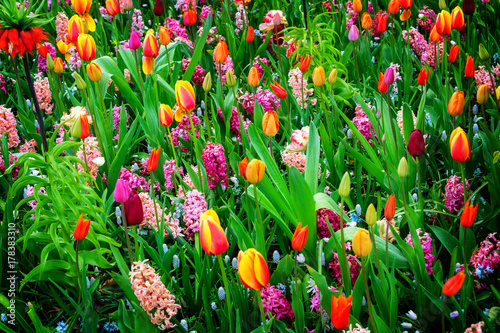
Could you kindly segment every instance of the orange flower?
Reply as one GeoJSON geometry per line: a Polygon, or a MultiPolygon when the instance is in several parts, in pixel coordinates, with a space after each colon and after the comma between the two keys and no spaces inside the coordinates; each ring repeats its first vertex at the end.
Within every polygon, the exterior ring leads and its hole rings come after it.
{"type": "Polygon", "coordinates": [[[169,30],[165,27],[162,26],[159,31],[159,34],[160,44],[165,46],[169,44],[171,40],[169,30]]]}
{"type": "Polygon", "coordinates": [[[189,9],[183,13],[183,22],[185,26],[191,26],[197,23],[197,14],[196,10],[192,9],[189,9]]]}
{"type": "Polygon", "coordinates": [[[363,14],[361,20],[362,28],[365,29],[370,29],[373,27],[373,23],[370,15],[366,12],[364,13],[363,14]]]}
{"type": "Polygon", "coordinates": [[[394,194],[391,194],[386,203],[384,211],[384,214],[387,221],[390,221],[394,219],[396,207],[396,200],[394,194]]]}
{"type": "Polygon", "coordinates": [[[90,136],[90,128],[87,114],[83,114],[85,115],[80,115],[81,131],[79,138],[81,139],[85,139],[90,136]]]}
{"type": "Polygon", "coordinates": [[[229,55],[229,52],[227,44],[223,41],[219,41],[214,50],[213,54],[214,62],[221,64],[225,63],[226,62],[229,55]]]}
{"type": "Polygon", "coordinates": [[[169,127],[172,124],[173,120],[173,114],[172,110],[170,106],[165,104],[161,104],[159,110],[159,121],[161,125],[165,127],[169,127]]]}
{"type": "Polygon", "coordinates": [[[331,320],[333,325],[336,329],[341,330],[347,328],[349,324],[349,314],[352,304],[352,295],[347,298],[341,294],[338,298],[333,295],[332,296],[331,320]]]}
{"type": "Polygon", "coordinates": [[[245,172],[246,178],[250,183],[255,184],[261,181],[264,176],[265,172],[265,165],[263,161],[256,159],[252,159],[248,164],[245,172]]]}
{"type": "Polygon", "coordinates": [[[456,6],[453,10],[451,14],[451,26],[453,29],[460,30],[465,24],[464,14],[462,10],[459,6],[456,6]]]}
{"type": "Polygon", "coordinates": [[[384,81],[384,73],[380,72],[379,75],[378,87],[378,91],[381,93],[386,93],[388,89],[388,87],[386,83],[384,81]]]}
{"type": "Polygon", "coordinates": [[[146,34],[143,44],[143,52],[145,57],[151,58],[155,58],[157,57],[159,52],[159,48],[157,40],[154,34],[153,30],[149,30],[146,34]]]}
{"type": "Polygon", "coordinates": [[[92,0],[71,0],[71,1],[73,8],[78,15],[82,18],[90,31],[95,31],[96,27],[96,25],[94,21],[90,15],[88,14],[90,11],[92,3],[92,0]]]}
{"type": "Polygon", "coordinates": [[[388,5],[388,9],[387,11],[391,14],[396,14],[399,10],[400,4],[400,0],[391,0],[388,5]]]}
{"type": "Polygon", "coordinates": [[[353,251],[357,256],[362,257],[368,256],[370,253],[372,248],[372,244],[368,231],[365,229],[358,229],[354,235],[353,238],[352,243],[352,247],[353,251]]]}
{"type": "Polygon", "coordinates": [[[307,56],[302,56],[300,63],[300,69],[302,73],[303,73],[307,72],[308,68],[309,68],[310,64],[312,58],[311,55],[305,55],[307,56]]]}
{"type": "Polygon", "coordinates": [[[434,42],[435,43],[439,42],[441,38],[441,36],[437,31],[436,25],[435,24],[431,30],[429,37],[430,42],[434,42]]]}
{"type": "Polygon", "coordinates": [[[419,85],[423,86],[424,85],[427,83],[430,72],[430,70],[425,68],[425,65],[421,70],[418,76],[418,81],[419,85]]]}
{"type": "Polygon", "coordinates": [[[81,213],[79,217],[78,221],[73,234],[74,238],[78,241],[83,240],[87,235],[89,230],[90,224],[90,219],[83,219],[83,213],[81,213]]]}
{"type": "Polygon", "coordinates": [[[259,85],[261,79],[257,68],[254,66],[250,69],[248,77],[248,83],[251,87],[255,87],[259,85]]]}
{"type": "Polygon", "coordinates": [[[451,297],[457,293],[461,288],[465,279],[465,274],[463,270],[458,273],[452,277],[444,284],[443,288],[443,292],[446,296],[451,297]]]}
{"type": "Polygon", "coordinates": [[[401,0],[400,4],[402,8],[402,9],[407,10],[411,8],[413,3],[413,1],[411,0],[401,0]]]}
{"type": "Polygon", "coordinates": [[[464,98],[464,93],[458,90],[453,93],[453,94],[448,104],[448,113],[453,116],[456,116],[462,114],[464,106],[465,101],[464,98]]]}
{"type": "Polygon", "coordinates": [[[471,158],[471,148],[469,140],[466,134],[461,127],[457,127],[452,133],[450,137],[450,147],[452,158],[456,161],[460,163],[464,163],[471,158]]]}
{"type": "Polygon", "coordinates": [[[460,48],[460,46],[456,44],[455,45],[454,44],[450,50],[450,51],[449,55],[448,60],[450,63],[454,63],[457,59],[459,54],[460,48]]]}
{"type": "Polygon", "coordinates": [[[388,16],[383,13],[379,13],[378,16],[378,21],[377,30],[379,33],[383,33],[386,31],[387,25],[387,18],[388,16]]]}
{"type": "MultiPolygon", "coordinates": [[[[188,81],[178,80],[175,86],[175,92],[176,102],[178,106],[181,111],[190,112],[195,108],[195,92],[193,86],[188,81]]],[[[180,122],[182,120],[182,116],[179,120],[179,118],[176,111],[176,121],[180,122]]]]}
{"type": "Polygon", "coordinates": [[[249,43],[253,43],[254,39],[254,28],[252,26],[248,26],[248,28],[246,36],[246,42],[249,43]]]}
{"type": "Polygon", "coordinates": [[[400,19],[401,21],[405,21],[410,18],[411,14],[411,11],[409,10],[403,10],[402,14],[400,15],[400,19]]]}
{"type": "Polygon", "coordinates": [[[270,86],[273,91],[278,98],[282,99],[286,99],[287,97],[287,91],[279,84],[275,81],[273,79],[273,83],[275,84],[270,84],[270,86]]]}
{"type": "Polygon", "coordinates": [[[96,46],[94,38],[91,35],[87,34],[81,34],[78,36],[77,45],[77,50],[79,55],[81,59],[85,61],[89,61],[95,58],[96,54],[96,46]]]}
{"type": "Polygon", "coordinates": [[[243,160],[238,163],[238,167],[241,174],[242,174],[243,178],[247,179],[246,176],[246,170],[249,162],[248,161],[247,157],[246,156],[243,160]]]}
{"type": "Polygon", "coordinates": [[[449,12],[445,10],[442,10],[438,15],[436,21],[436,29],[437,33],[443,36],[448,36],[451,32],[451,16],[449,12]]]}
{"type": "Polygon", "coordinates": [[[40,44],[42,40],[47,40],[46,35],[49,35],[39,27],[35,27],[24,31],[18,32],[18,30],[13,28],[11,29],[0,30],[0,49],[4,49],[5,52],[13,57],[18,53],[22,56],[26,51],[33,55],[32,50],[36,50],[36,46],[40,44]]]}
{"type": "Polygon", "coordinates": [[[228,248],[228,242],[225,233],[220,224],[220,221],[218,216],[214,210],[208,210],[200,215],[199,234],[200,232],[200,242],[203,249],[208,255],[219,255],[225,252],[228,248]]]}
{"type": "Polygon", "coordinates": [[[358,13],[360,13],[362,10],[362,4],[361,0],[353,0],[352,6],[354,11],[358,13]]]}
{"type": "Polygon", "coordinates": [[[118,1],[119,0],[106,0],[106,8],[107,14],[113,16],[117,15],[120,11],[120,5],[118,1]]]}
{"type": "Polygon", "coordinates": [[[474,64],[474,58],[468,55],[467,58],[465,69],[464,73],[466,77],[471,78],[474,76],[475,67],[474,64]]]}
{"type": "Polygon", "coordinates": [[[262,119],[262,125],[265,136],[266,135],[270,137],[274,137],[277,133],[279,129],[279,120],[278,116],[276,112],[271,110],[266,112],[265,113],[262,119]]]}
{"type": "Polygon", "coordinates": [[[155,66],[155,59],[153,58],[145,57],[144,61],[142,65],[142,69],[145,74],[148,75],[152,73],[153,69],[155,66]]]}
{"type": "Polygon", "coordinates": [[[483,105],[487,103],[489,96],[489,88],[487,84],[483,84],[478,88],[477,95],[477,102],[481,105],[483,105]]]}
{"type": "Polygon", "coordinates": [[[102,77],[102,72],[98,64],[94,62],[89,63],[86,68],[87,69],[87,73],[91,81],[96,82],[100,81],[102,77]]]}
{"type": "Polygon", "coordinates": [[[250,248],[244,252],[240,251],[238,255],[238,271],[241,282],[249,289],[258,290],[267,285],[269,280],[269,271],[267,263],[264,257],[254,248],[250,248]]]}
{"type": "Polygon", "coordinates": [[[54,72],[57,74],[61,74],[63,71],[64,67],[62,59],[60,57],[56,57],[54,60],[54,72]]]}
{"type": "Polygon", "coordinates": [[[161,146],[157,148],[153,148],[150,154],[150,156],[147,163],[147,167],[148,171],[155,171],[157,168],[158,160],[160,155],[161,147],[161,146]]]}
{"type": "Polygon", "coordinates": [[[309,230],[307,225],[303,229],[302,226],[302,222],[300,222],[297,227],[292,238],[292,248],[297,251],[300,251],[305,247],[307,240],[309,230]]]}
{"type": "Polygon", "coordinates": [[[314,85],[318,87],[320,87],[324,85],[326,81],[324,68],[322,66],[318,66],[314,69],[312,77],[314,85]]]}
{"type": "Polygon", "coordinates": [[[463,211],[461,215],[461,220],[460,222],[462,227],[466,228],[470,228],[474,222],[478,208],[478,207],[477,203],[475,207],[473,205],[469,205],[469,200],[466,201],[463,211]]]}

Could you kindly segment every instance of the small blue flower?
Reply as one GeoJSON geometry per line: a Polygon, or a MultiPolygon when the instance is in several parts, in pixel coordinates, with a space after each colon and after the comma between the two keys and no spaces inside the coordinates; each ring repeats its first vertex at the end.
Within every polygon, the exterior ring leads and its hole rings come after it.
{"type": "Polygon", "coordinates": [[[2,321],[3,322],[7,321],[8,319],[5,313],[2,313],[0,316],[0,318],[2,321]]]}
{"type": "Polygon", "coordinates": [[[61,321],[57,323],[58,326],[56,327],[56,331],[61,333],[66,331],[68,327],[68,325],[63,321],[61,321]]]}
{"type": "Polygon", "coordinates": [[[450,313],[450,318],[453,319],[457,318],[459,314],[458,311],[454,311],[450,313]]]}
{"type": "Polygon", "coordinates": [[[474,171],[473,176],[475,177],[480,176],[482,174],[482,170],[481,172],[480,168],[478,168],[474,171]]]}
{"type": "Polygon", "coordinates": [[[119,331],[119,327],[117,325],[114,321],[110,323],[108,322],[103,325],[103,329],[107,332],[117,332],[119,331]]]}
{"type": "Polygon", "coordinates": [[[483,312],[487,317],[488,315],[489,308],[485,308],[483,312]]]}
{"type": "Polygon", "coordinates": [[[348,216],[350,216],[351,221],[356,222],[361,222],[361,220],[356,213],[352,213],[348,216]]]}

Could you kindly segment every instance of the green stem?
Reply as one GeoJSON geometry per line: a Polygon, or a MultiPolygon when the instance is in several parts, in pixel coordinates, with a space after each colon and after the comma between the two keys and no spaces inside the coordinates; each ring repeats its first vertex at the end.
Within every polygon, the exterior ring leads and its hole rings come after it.
{"type": "Polygon", "coordinates": [[[231,295],[228,281],[222,257],[221,255],[217,255],[217,257],[221,271],[223,279],[224,287],[226,291],[226,296],[228,307],[228,315],[230,323],[229,328],[230,326],[230,332],[233,332],[234,327],[233,322],[233,315],[232,306],[231,295]]]}
{"type": "Polygon", "coordinates": [[[359,84],[360,80],[359,75],[359,70],[357,61],[356,48],[354,41],[353,42],[353,51],[355,64],[356,72],[356,76],[357,80],[356,83],[356,87],[359,91],[359,84]]]}
{"type": "Polygon", "coordinates": [[[330,125],[330,121],[328,113],[328,110],[324,101],[322,91],[322,86],[319,86],[319,93],[322,104],[325,114],[327,126],[328,132],[330,139],[332,138],[332,134],[330,125]]]}
{"type": "Polygon", "coordinates": [[[397,142],[396,137],[394,126],[392,118],[392,114],[391,110],[389,94],[389,90],[388,88],[386,95],[387,93],[387,102],[389,119],[391,127],[392,135],[393,133],[394,144],[396,148],[396,153],[399,158],[398,146],[397,142]]]}
{"type": "Polygon", "coordinates": [[[257,191],[256,184],[253,184],[254,189],[254,193],[255,205],[257,213],[259,223],[263,231],[264,231],[264,227],[263,224],[259,207],[257,195],[257,191]]]}
{"type": "Polygon", "coordinates": [[[150,183],[151,181],[150,190],[150,197],[153,201],[154,208],[155,212],[156,223],[158,231],[157,229],[158,234],[159,233],[161,232],[160,236],[162,239],[162,244],[163,242],[163,238],[164,234],[163,230],[160,230],[160,226],[159,221],[157,208],[156,203],[156,197],[154,193],[154,178],[153,171],[150,171],[150,183]]]}
{"type": "Polygon", "coordinates": [[[205,106],[205,110],[204,115],[205,125],[207,132],[208,137],[208,141],[211,142],[211,127],[209,123],[208,116],[208,105],[207,96],[207,92],[205,92],[205,100],[204,98],[205,106]]]}
{"type": "Polygon", "coordinates": [[[372,325],[373,331],[375,333],[377,332],[377,328],[375,323],[373,314],[372,309],[371,299],[369,291],[367,279],[365,269],[365,259],[363,256],[361,259],[362,272],[363,274],[363,279],[365,288],[365,292],[366,296],[370,319],[372,325]]]}
{"type": "Polygon", "coordinates": [[[446,295],[444,295],[442,310],[441,322],[442,326],[442,333],[445,333],[445,309],[446,299],[446,295]]]}
{"type": "Polygon", "coordinates": [[[267,322],[265,317],[265,313],[263,308],[263,304],[261,296],[260,290],[256,290],[257,300],[259,307],[261,315],[261,319],[263,323],[265,333],[266,333],[270,332],[268,331],[267,322]]]}
{"type": "Polygon", "coordinates": [[[120,49],[119,44],[119,40],[118,29],[116,23],[116,15],[113,19],[113,25],[115,32],[116,43],[116,47],[117,49],[116,54],[118,54],[118,50],[120,49]]]}
{"type": "MultiPolygon", "coordinates": [[[[345,292],[347,296],[351,295],[351,289],[352,287],[350,277],[350,272],[348,264],[347,257],[345,249],[345,240],[343,222],[344,200],[343,196],[341,199],[340,216],[340,224],[341,238],[341,242],[340,247],[341,245],[342,263],[342,272],[344,272],[343,277],[346,281],[344,284],[345,288],[345,292]]],[[[333,238],[336,235],[332,235],[333,238]]]]}
{"type": "Polygon", "coordinates": [[[138,261],[139,261],[139,247],[138,242],[137,229],[137,225],[134,225],[133,228],[134,235],[135,251],[135,260],[138,261]]]}
{"type": "MultiPolygon", "coordinates": [[[[81,289],[80,286],[81,281],[79,265],[78,252],[79,254],[79,240],[77,240],[76,243],[75,257],[76,261],[77,279],[78,279],[77,288],[80,289],[81,289]]],[[[79,291],[78,294],[80,294],[79,291]]],[[[83,289],[83,286],[82,287],[83,289]]]]}
{"type": "Polygon", "coordinates": [[[134,50],[134,54],[136,66],[136,69],[139,81],[141,92],[142,95],[144,95],[144,91],[143,84],[142,75],[139,67],[139,63],[137,57],[137,50],[134,50]]]}
{"type": "Polygon", "coordinates": [[[131,268],[133,265],[133,257],[132,255],[130,241],[127,228],[127,221],[125,213],[124,203],[121,203],[122,216],[126,241],[128,249],[130,266],[131,268]]]}
{"type": "Polygon", "coordinates": [[[101,90],[99,82],[96,81],[95,83],[96,89],[99,95],[101,104],[102,106],[102,112],[104,113],[107,127],[108,132],[109,131],[111,130],[109,121],[107,109],[105,105],[104,98],[104,97],[101,90]]]}
{"type": "Polygon", "coordinates": [[[382,271],[380,266],[380,262],[377,249],[376,247],[375,236],[373,228],[373,226],[369,226],[369,230],[371,235],[373,246],[375,254],[377,267],[379,276],[379,278],[384,289],[385,289],[385,284],[381,282],[383,278],[382,271]]]}
{"type": "Polygon", "coordinates": [[[188,112],[188,116],[190,121],[191,127],[192,138],[194,146],[195,154],[197,161],[197,166],[198,174],[200,182],[200,190],[203,186],[202,175],[200,167],[200,163],[199,165],[198,161],[200,158],[199,154],[200,155],[198,147],[198,141],[196,135],[194,123],[192,119],[192,112],[188,112]]]}

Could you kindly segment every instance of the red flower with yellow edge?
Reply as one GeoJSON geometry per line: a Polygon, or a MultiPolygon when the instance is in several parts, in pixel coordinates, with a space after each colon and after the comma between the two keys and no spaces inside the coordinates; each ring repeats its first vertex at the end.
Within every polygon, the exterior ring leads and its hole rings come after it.
{"type": "Polygon", "coordinates": [[[461,289],[466,276],[463,270],[458,273],[452,277],[444,284],[443,288],[443,292],[446,296],[451,297],[454,295],[461,289]]]}
{"type": "Polygon", "coordinates": [[[83,213],[81,213],[73,233],[75,240],[80,241],[84,239],[87,235],[89,230],[91,220],[89,219],[83,219],[83,213]]]}
{"type": "Polygon", "coordinates": [[[165,127],[169,127],[172,123],[174,118],[172,110],[170,106],[165,104],[161,104],[159,110],[159,121],[161,125],[165,127]]]}
{"type": "Polygon", "coordinates": [[[278,98],[282,99],[286,99],[287,97],[287,91],[279,84],[275,81],[273,79],[273,84],[270,84],[270,86],[273,91],[278,98]]]}
{"type": "Polygon", "coordinates": [[[396,200],[394,194],[391,194],[386,203],[384,211],[384,215],[387,221],[390,221],[394,219],[396,207],[396,200]]]}
{"type": "Polygon", "coordinates": [[[39,27],[35,27],[25,31],[19,31],[15,28],[0,30],[0,49],[3,49],[5,52],[13,57],[18,53],[23,56],[26,51],[32,54],[33,50],[35,50],[37,45],[41,44],[41,40],[47,40],[49,39],[45,36],[49,34],[39,27]]]}
{"type": "Polygon", "coordinates": [[[70,57],[71,59],[71,55],[69,52],[69,46],[64,41],[60,40],[57,44],[57,47],[60,53],[62,53],[65,57],[66,61],[69,61],[70,57]]]}
{"type": "Polygon", "coordinates": [[[181,115],[183,116],[181,117],[178,116],[178,112],[176,112],[175,118],[177,122],[180,122],[185,114],[194,110],[195,106],[195,92],[193,87],[190,82],[181,80],[176,82],[175,88],[175,92],[176,102],[178,106],[181,115]]]}
{"type": "Polygon", "coordinates": [[[214,210],[208,210],[200,215],[200,223],[199,228],[200,238],[200,242],[203,249],[208,255],[219,255],[227,251],[229,245],[225,233],[220,224],[220,221],[218,216],[214,210]]]}
{"type": "Polygon", "coordinates": [[[154,34],[153,30],[149,30],[146,34],[144,39],[143,46],[143,52],[145,57],[151,58],[155,58],[158,56],[159,52],[159,47],[158,42],[154,34]]]}
{"type": "Polygon", "coordinates": [[[300,222],[297,227],[292,238],[292,248],[297,251],[301,251],[305,246],[307,241],[309,229],[306,225],[303,229],[302,226],[302,222],[300,222]]]}
{"type": "Polygon", "coordinates": [[[85,61],[89,61],[94,59],[96,55],[96,46],[94,38],[91,35],[87,34],[81,34],[78,36],[77,45],[77,50],[79,55],[81,59],[85,61]]]}
{"type": "Polygon", "coordinates": [[[478,205],[474,206],[469,204],[469,200],[466,201],[463,211],[461,215],[461,220],[460,222],[462,227],[466,228],[470,228],[474,222],[478,208],[478,205]]]}
{"type": "Polygon", "coordinates": [[[72,6],[75,11],[81,18],[83,20],[90,31],[95,31],[96,27],[96,25],[93,19],[89,14],[90,10],[91,10],[92,0],[71,0],[72,6]]]}
{"type": "Polygon", "coordinates": [[[409,10],[403,10],[402,14],[400,15],[400,19],[401,21],[405,21],[410,18],[411,14],[411,11],[409,10]]]}
{"type": "Polygon", "coordinates": [[[142,68],[143,72],[147,75],[151,74],[155,65],[155,60],[156,59],[152,58],[145,57],[144,62],[143,60],[142,68]]]}
{"type": "Polygon", "coordinates": [[[349,324],[349,314],[352,304],[352,294],[347,299],[342,293],[338,298],[332,295],[332,301],[331,316],[332,324],[336,329],[341,330],[347,328],[349,324]]]}
{"type": "Polygon", "coordinates": [[[421,70],[418,76],[418,81],[419,85],[423,86],[424,85],[427,83],[430,72],[430,70],[425,68],[425,65],[421,70]]]}
{"type": "Polygon", "coordinates": [[[115,16],[120,12],[120,5],[118,1],[119,0],[106,0],[106,10],[108,15],[115,16]]]}
{"type": "Polygon", "coordinates": [[[159,148],[153,148],[150,154],[150,156],[147,163],[147,167],[148,171],[155,171],[157,168],[157,166],[160,154],[161,148],[162,147],[157,147],[159,148]]]}
{"type": "Polygon", "coordinates": [[[451,14],[451,27],[454,29],[459,30],[463,27],[465,26],[465,21],[464,14],[462,10],[459,6],[456,6],[453,10],[451,14]]]}
{"type": "Polygon", "coordinates": [[[456,161],[460,163],[464,163],[471,159],[471,148],[469,140],[467,135],[461,127],[457,127],[452,133],[450,137],[450,146],[452,158],[456,161]]]}
{"type": "Polygon", "coordinates": [[[248,161],[247,157],[245,157],[242,161],[238,162],[238,166],[239,170],[243,177],[243,178],[247,179],[246,176],[246,170],[249,162],[248,161]]]}
{"type": "Polygon", "coordinates": [[[438,15],[436,21],[436,29],[437,33],[443,36],[447,36],[450,35],[451,31],[451,25],[452,21],[451,19],[451,15],[448,11],[444,10],[442,10],[438,15]]]}
{"type": "Polygon", "coordinates": [[[80,33],[85,33],[87,32],[84,25],[83,20],[77,15],[73,15],[68,22],[68,35],[70,42],[74,43],[76,44],[80,33]]]}
{"type": "Polygon", "coordinates": [[[264,257],[255,248],[250,248],[244,252],[240,251],[238,255],[238,271],[241,282],[249,289],[258,290],[267,285],[269,280],[269,271],[267,263],[264,257]]]}

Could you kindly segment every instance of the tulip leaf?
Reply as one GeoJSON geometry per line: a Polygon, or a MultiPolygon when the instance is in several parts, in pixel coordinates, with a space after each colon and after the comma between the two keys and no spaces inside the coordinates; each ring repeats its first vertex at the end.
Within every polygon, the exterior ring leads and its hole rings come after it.
{"type": "Polygon", "coordinates": [[[271,277],[269,281],[270,285],[276,285],[280,283],[285,284],[287,280],[292,274],[294,267],[294,260],[289,254],[280,260],[278,265],[271,277]]]}
{"type": "Polygon", "coordinates": [[[455,248],[459,247],[459,243],[458,239],[453,236],[452,234],[440,227],[431,225],[428,225],[429,227],[450,254],[452,254],[455,248]]]}
{"type": "Polygon", "coordinates": [[[305,175],[305,179],[312,193],[314,194],[317,192],[318,184],[318,176],[319,170],[318,166],[319,164],[320,146],[318,132],[314,123],[311,123],[309,133],[309,137],[306,155],[305,175]]]}
{"type": "Polygon", "coordinates": [[[182,79],[186,81],[190,81],[194,73],[196,66],[199,62],[201,55],[202,57],[204,47],[206,44],[206,40],[208,35],[210,31],[210,28],[212,24],[212,15],[210,12],[203,26],[203,31],[201,37],[197,40],[195,49],[192,56],[191,60],[184,74],[182,79]]]}

